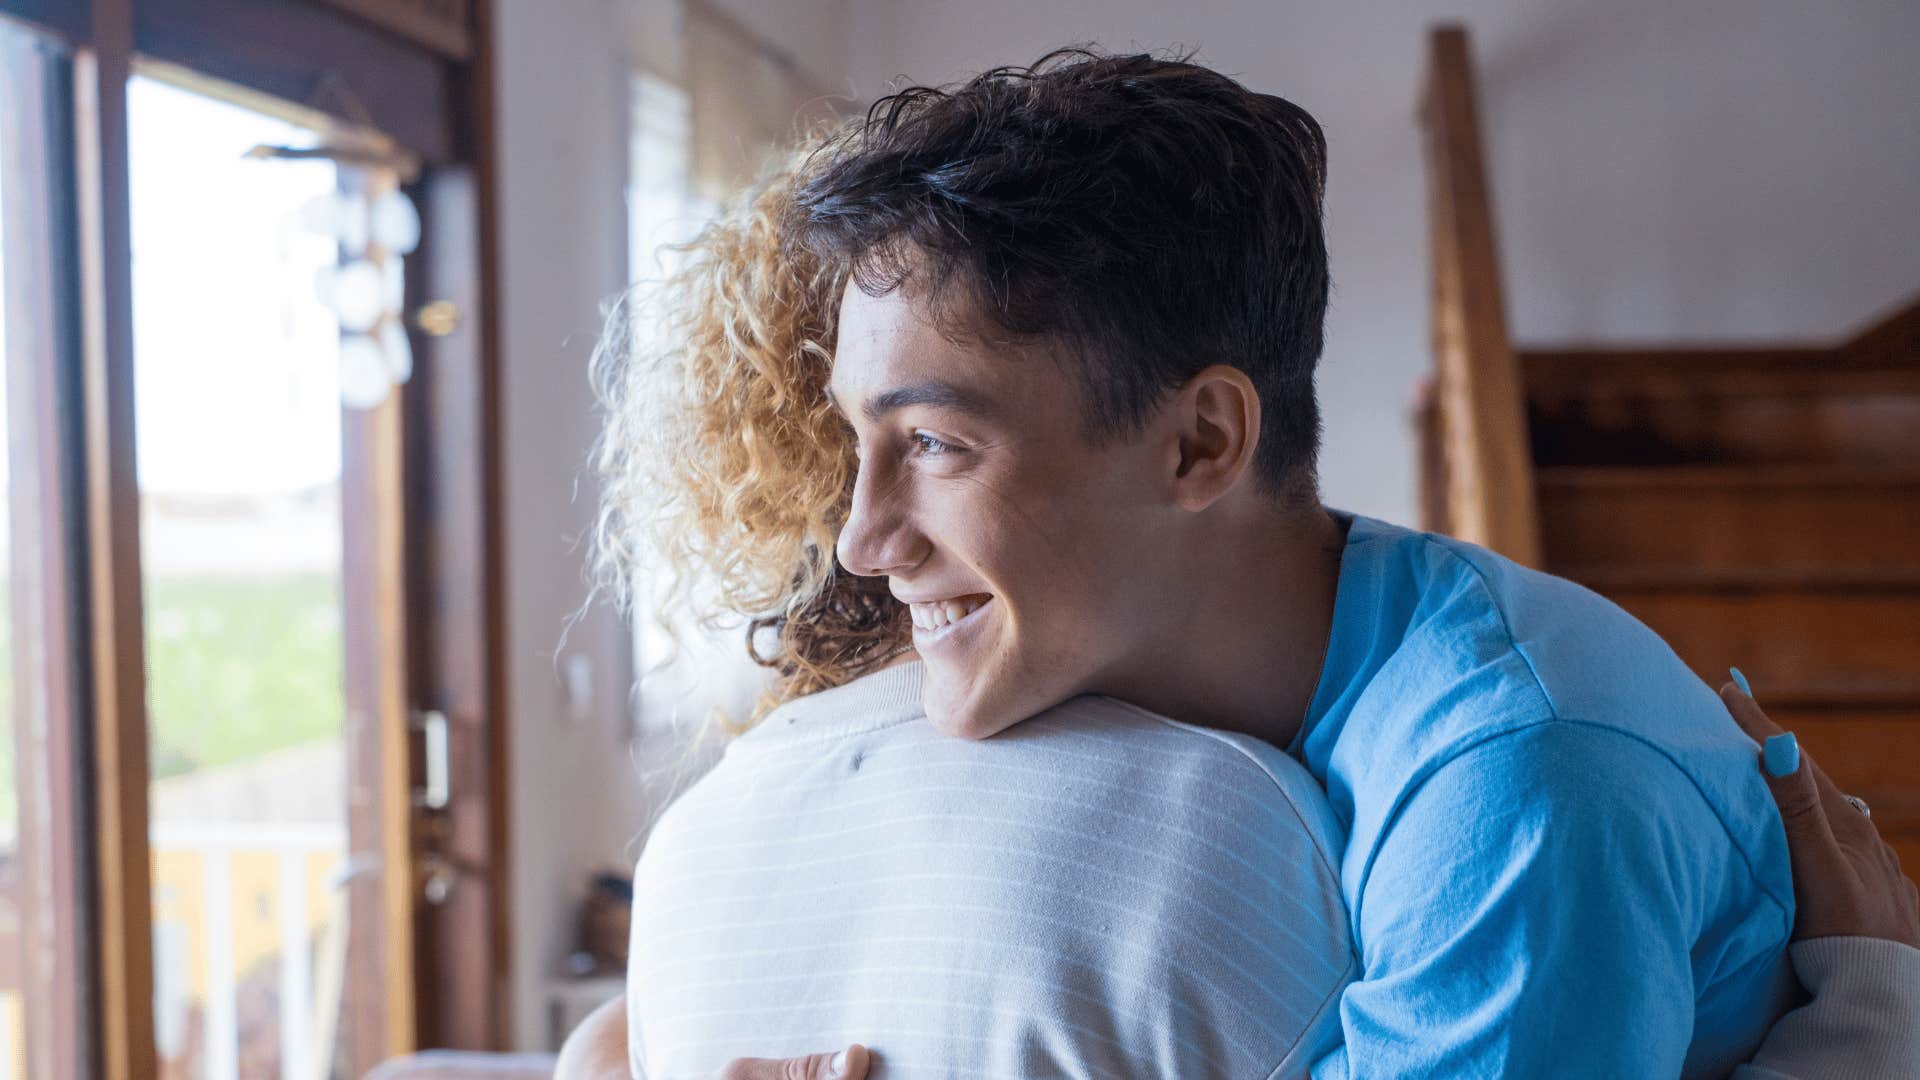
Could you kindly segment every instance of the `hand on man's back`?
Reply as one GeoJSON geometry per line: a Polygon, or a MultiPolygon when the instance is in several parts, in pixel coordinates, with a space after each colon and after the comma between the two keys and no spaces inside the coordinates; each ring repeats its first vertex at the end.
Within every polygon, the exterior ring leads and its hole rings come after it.
{"type": "MultiPolygon", "coordinates": [[[[1773,776],[1763,765],[1762,771],[1780,809],[1790,853],[1797,906],[1794,940],[1839,936],[1877,937],[1920,948],[1920,891],[1904,872],[1894,851],[1884,841],[1870,817],[1856,810],[1808,754],[1796,753],[1797,767],[1773,776]]],[[[1771,739],[1785,734],[1744,690],[1728,682],[1720,690],[1723,701],[1746,734],[1762,747],[1771,739]]]]}
{"type": "Polygon", "coordinates": [[[866,1080],[870,1056],[865,1048],[856,1044],[842,1051],[822,1053],[787,1059],[741,1058],[729,1063],[719,1075],[718,1080],[866,1080]]]}

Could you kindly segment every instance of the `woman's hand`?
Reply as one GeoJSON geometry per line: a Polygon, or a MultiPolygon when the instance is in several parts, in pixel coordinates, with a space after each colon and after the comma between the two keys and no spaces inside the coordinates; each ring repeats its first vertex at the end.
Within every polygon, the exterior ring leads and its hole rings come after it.
{"type": "Polygon", "coordinates": [[[717,1080],[866,1080],[870,1055],[865,1048],[856,1044],[838,1053],[824,1053],[784,1060],[749,1058],[737,1059],[726,1066],[717,1080]]]}
{"type": "MultiPolygon", "coordinates": [[[[559,1053],[554,1074],[555,1080],[630,1080],[624,994],[596,1008],[567,1037],[559,1053]]],[[[865,1048],[857,1044],[837,1053],[824,1053],[789,1059],[742,1058],[731,1061],[723,1070],[717,1080],[865,1080],[871,1055],[865,1048]]]]}
{"type": "Polygon", "coordinates": [[[1920,900],[1914,882],[1901,872],[1897,856],[1880,836],[1870,817],[1855,808],[1808,755],[1800,753],[1795,739],[1772,722],[1749,694],[1732,682],[1721,687],[1720,696],[1742,729],[1762,747],[1761,768],[1782,816],[1789,847],[1797,912],[1793,938],[1799,940],[1833,936],[1862,936],[1886,939],[1920,948],[1920,900]]]}

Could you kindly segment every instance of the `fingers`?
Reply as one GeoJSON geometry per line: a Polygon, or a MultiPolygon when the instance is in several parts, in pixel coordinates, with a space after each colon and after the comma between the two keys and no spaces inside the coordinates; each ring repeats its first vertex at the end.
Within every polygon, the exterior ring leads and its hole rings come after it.
{"type": "Polygon", "coordinates": [[[1773,722],[1743,687],[1730,682],[1721,687],[1720,696],[1740,728],[1761,747],[1761,771],[1779,809],[1795,864],[1827,862],[1838,856],[1839,850],[1828,814],[1830,809],[1847,806],[1839,793],[1808,757],[1803,761],[1796,738],[1773,722]]]}
{"type": "Polygon", "coordinates": [[[870,1059],[869,1051],[856,1043],[844,1052],[846,1056],[842,1064],[843,1068],[834,1078],[834,1080],[865,1080],[869,1069],[870,1059]]]}
{"type": "MultiPolygon", "coordinates": [[[[1833,834],[1825,803],[1813,770],[1806,767],[1797,767],[1785,775],[1775,775],[1773,770],[1780,767],[1779,754],[1773,754],[1764,764],[1765,779],[1779,809],[1793,856],[1798,859],[1820,852],[1838,851],[1837,842],[1833,834]]],[[[1774,738],[1787,739],[1792,736],[1782,735],[1774,738]]]]}
{"type": "Polygon", "coordinates": [[[1735,720],[1746,734],[1758,744],[1764,744],[1768,738],[1784,733],[1782,729],[1769,718],[1749,694],[1730,681],[1720,688],[1720,696],[1735,720]]]}
{"type": "MultiPolygon", "coordinates": [[[[1780,737],[1793,738],[1770,719],[1746,690],[1731,682],[1721,686],[1720,696],[1735,720],[1746,734],[1763,746],[1763,772],[1769,776],[1770,785],[1776,772],[1793,772],[1784,762],[1773,759],[1791,757],[1796,761],[1798,773],[1808,774],[1808,783],[1817,796],[1823,812],[1822,818],[1830,835],[1842,835],[1857,843],[1869,838],[1878,839],[1877,829],[1853,807],[1811,756],[1801,753],[1795,740],[1790,753],[1781,753],[1782,744],[1774,741],[1780,737]]],[[[1788,809],[1783,804],[1783,817],[1788,809]]]]}
{"type": "Polygon", "coordinates": [[[720,1074],[719,1080],[865,1080],[870,1062],[870,1055],[864,1047],[856,1044],[842,1051],[816,1054],[787,1059],[741,1058],[729,1063],[720,1074]]]}

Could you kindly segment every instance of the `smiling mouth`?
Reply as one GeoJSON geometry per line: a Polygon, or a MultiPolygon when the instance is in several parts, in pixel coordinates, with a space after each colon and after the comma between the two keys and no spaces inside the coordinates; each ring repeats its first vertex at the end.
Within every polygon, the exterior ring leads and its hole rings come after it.
{"type": "Polygon", "coordinates": [[[981,612],[991,605],[993,597],[987,594],[976,594],[933,603],[916,603],[909,605],[914,625],[914,637],[917,643],[926,644],[937,642],[978,621],[981,612]]]}

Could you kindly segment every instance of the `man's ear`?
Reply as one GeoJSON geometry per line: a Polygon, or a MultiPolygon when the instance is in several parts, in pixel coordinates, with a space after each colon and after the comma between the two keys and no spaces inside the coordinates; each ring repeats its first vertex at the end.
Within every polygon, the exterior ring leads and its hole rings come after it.
{"type": "Polygon", "coordinates": [[[1229,365],[1213,364],[1195,375],[1180,389],[1172,405],[1177,438],[1177,461],[1172,483],[1175,501],[1189,511],[1203,510],[1231,490],[1253,465],[1260,434],[1261,404],[1256,389],[1244,371],[1229,365]]]}

